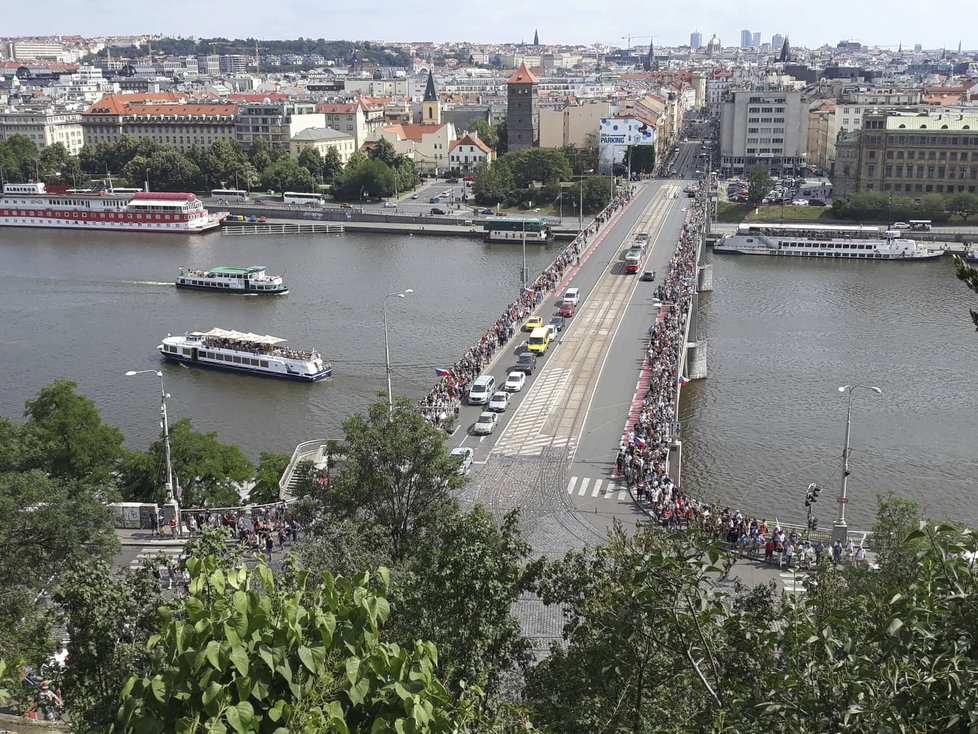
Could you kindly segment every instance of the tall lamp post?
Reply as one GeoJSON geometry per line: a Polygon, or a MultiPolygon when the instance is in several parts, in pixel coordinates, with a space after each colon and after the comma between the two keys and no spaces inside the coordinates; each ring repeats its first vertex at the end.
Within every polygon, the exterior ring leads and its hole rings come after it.
{"type": "Polygon", "coordinates": [[[413,289],[406,289],[402,291],[388,294],[384,297],[383,304],[384,336],[385,344],[386,375],[389,411],[389,420],[392,419],[393,411],[393,404],[391,366],[389,344],[387,310],[387,303],[389,299],[394,297],[401,298],[405,298],[407,294],[413,293],[413,289]]]}
{"type": "Polygon", "coordinates": [[[179,505],[174,493],[172,465],[166,401],[169,396],[165,389],[163,372],[158,370],[130,370],[125,373],[126,377],[144,374],[155,374],[160,378],[161,386],[161,425],[163,432],[165,463],[165,478],[166,504],[172,505],[176,522],[175,527],[177,534],[181,534],[181,522],[179,505]]]}
{"type": "Polygon", "coordinates": [[[853,392],[857,389],[865,389],[882,395],[882,389],[876,386],[858,385],[845,385],[838,388],[838,391],[843,393],[848,392],[848,399],[844,450],[843,455],[843,472],[841,484],[841,495],[838,499],[839,507],[839,516],[833,527],[833,540],[845,544],[848,539],[848,530],[845,515],[846,506],[848,502],[847,491],[847,481],[849,474],[849,462],[851,427],[851,413],[853,392]]]}

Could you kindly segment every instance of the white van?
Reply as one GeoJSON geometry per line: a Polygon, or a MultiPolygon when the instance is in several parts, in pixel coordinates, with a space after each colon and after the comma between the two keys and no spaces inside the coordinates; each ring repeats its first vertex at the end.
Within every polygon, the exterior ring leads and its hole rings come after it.
{"type": "Polygon", "coordinates": [[[468,403],[472,405],[483,405],[488,403],[495,389],[495,381],[493,375],[481,375],[475,380],[470,389],[468,396],[468,403]]]}
{"type": "Polygon", "coordinates": [[[580,297],[579,292],[579,288],[568,288],[565,293],[562,300],[565,302],[570,301],[576,306],[579,304],[580,297]]]}

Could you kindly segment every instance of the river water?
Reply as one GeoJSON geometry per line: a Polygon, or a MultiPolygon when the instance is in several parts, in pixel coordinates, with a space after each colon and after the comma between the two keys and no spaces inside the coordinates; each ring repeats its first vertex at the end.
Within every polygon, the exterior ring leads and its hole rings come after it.
{"type": "MultiPolygon", "coordinates": [[[[0,416],[21,416],[25,400],[56,377],[76,380],[80,392],[96,401],[104,420],[120,427],[132,447],[144,448],[158,433],[159,387],[153,375],[124,377],[126,370],[164,369],[170,421],[190,417],[198,430],[217,431],[221,440],[241,446],[254,459],[261,450],[290,453],[299,441],[340,436],[342,420],[372,403],[386,386],[382,303],[386,294],[412,287],[405,299],[389,298],[387,307],[394,392],[418,399],[436,383],[434,368],[449,368],[519,294],[522,247],[488,244],[465,238],[355,234],[308,236],[194,236],[16,230],[0,229],[0,367],[4,388],[0,393],[0,416]],[[297,347],[317,347],[334,366],[334,377],[321,383],[305,384],[163,363],[155,348],[166,334],[216,327],[281,336],[297,347]],[[244,266],[263,263],[271,274],[283,274],[292,292],[283,297],[244,296],[177,290],[172,284],[178,267],[244,266]]],[[[563,244],[527,246],[527,271],[538,273],[556,256],[563,244]]]]}
{"type": "MultiPolygon", "coordinates": [[[[518,292],[521,247],[462,239],[355,234],[281,237],[178,236],[29,231],[0,229],[0,415],[21,416],[25,400],[54,378],[71,378],[98,404],[104,420],[121,427],[130,446],[141,449],[157,436],[158,387],[153,376],[123,377],[125,370],[161,368],[156,346],[166,333],[219,327],[274,334],[299,347],[316,347],[334,364],[334,378],[312,385],[164,364],[171,420],[190,417],[198,430],[216,431],[222,441],[238,444],[254,459],[263,450],[289,453],[300,440],[339,436],[342,420],[372,403],[385,385],[382,304],[385,294],[413,287],[414,293],[387,302],[395,393],[417,399],[435,384],[434,368],[448,368],[477,339],[518,292]],[[171,283],[178,266],[255,265],[284,275],[292,293],[276,298],[177,291],[171,283]]],[[[875,493],[890,490],[923,503],[930,513],[978,524],[975,361],[978,339],[967,313],[978,301],[954,276],[950,261],[914,264],[714,257],[714,292],[701,296],[700,336],[709,341],[709,377],[684,387],[681,414],[684,426],[684,484],[691,490],[752,514],[802,519],[804,489],[814,480],[824,489],[817,507],[821,527],[828,527],[836,514],[847,403],[837,388],[847,382],[880,386],[884,396],[857,390],[853,402],[848,518],[854,527],[871,523],[875,493]]],[[[540,272],[563,245],[527,247],[528,271],[540,272]]]]}
{"type": "Polygon", "coordinates": [[[922,503],[931,515],[978,524],[978,452],[976,446],[978,395],[974,371],[978,340],[967,309],[978,308],[978,298],[955,278],[951,258],[929,263],[896,263],[713,256],[715,291],[701,296],[700,338],[708,338],[708,378],[684,387],[680,413],[684,428],[683,484],[746,513],[804,522],[804,495],[809,482],[816,482],[823,490],[816,506],[820,529],[829,528],[838,511],[847,402],[837,387],[853,383],[881,387],[883,396],[861,389],[853,394],[848,516],[851,527],[867,528],[874,518],[876,494],[890,491],[922,503]]]}

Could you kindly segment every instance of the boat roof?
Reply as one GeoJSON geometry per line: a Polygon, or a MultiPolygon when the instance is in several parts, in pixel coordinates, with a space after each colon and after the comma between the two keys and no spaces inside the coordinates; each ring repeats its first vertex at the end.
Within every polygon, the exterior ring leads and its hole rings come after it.
{"type": "Polygon", "coordinates": [[[235,267],[221,266],[210,268],[210,272],[229,274],[243,274],[262,271],[266,269],[264,265],[252,265],[254,266],[242,267],[235,267]]]}
{"type": "Polygon", "coordinates": [[[233,330],[227,330],[215,327],[206,332],[198,332],[205,336],[209,336],[219,338],[231,339],[253,343],[272,345],[287,341],[286,339],[276,337],[269,335],[263,335],[252,333],[241,332],[233,330]]]}

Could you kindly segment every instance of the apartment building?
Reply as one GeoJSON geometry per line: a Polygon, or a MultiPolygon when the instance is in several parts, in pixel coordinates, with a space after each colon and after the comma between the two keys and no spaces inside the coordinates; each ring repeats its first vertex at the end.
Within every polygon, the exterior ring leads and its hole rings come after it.
{"type": "Polygon", "coordinates": [[[329,128],[308,128],[296,134],[290,141],[290,155],[295,158],[299,157],[303,149],[312,148],[318,151],[321,155],[325,155],[329,149],[335,149],[344,166],[357,148],[355,140],[352,135],[329,128]]]}
{"type": "Polygon", "coordinates": [[[0,111],[0,142],[7,141],[12,135],[20,135],[31,139],[40,151],[54,143],[62,143],[71,155],[77,155],[84,143],[84,138],[80,113],[56,109],[24,109],[8,108],[0,111]]]}
{"type": "Polygon", "coordinates": [[[591,101],[566,105],[559,109],[541,107],[539,111],[539,147],[554,148],[570,145],[580,149],[585,147],[589,135],[595,135],[599,129],[600,119],[612,117],[612,104],[606,101],[591,101]]]}
{"type": "Polygon", "coordinates": [[[834,182],[837,196],[867,191],[883,191],[916,198],[932,193],[943,194],[963,192],[978,193],[978,113],[951,111],[929,112],[882,111],[864,115],[862,129],[839,138],[834,182]]]}
{"type": "Polygon", "coordinates": [[[776,87],[758,87],[751,89],[732,89],[727,91],[721,111],[720,140],[720,169],[724,176],[744,175],[757,165],[765,166],[774,175],[780,175],[784,172],[798,170],[804,165],[808,138],[808,107],[800,91],[776,87]]]}
{"type": "Polygon", "coordinates": [[[324,114],[316,111],[316,103],[286,102],[263,102],[246,102],[239,107],[235,125],[235,138],[246,151],[256,139],[263,138],[269,147],[288,152],[291,139],[304,129],[329,127],[324,114]]]}

